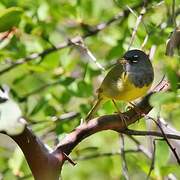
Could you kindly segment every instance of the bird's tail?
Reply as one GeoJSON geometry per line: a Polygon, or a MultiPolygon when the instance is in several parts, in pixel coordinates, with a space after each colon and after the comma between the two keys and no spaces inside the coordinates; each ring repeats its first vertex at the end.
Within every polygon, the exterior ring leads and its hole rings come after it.
{"type": "Polygon", "coordinates": [[[94,105],[87,115],[85,119],[85,121],[87,121],[91,119],[95,116],[95,114],[101,105],[102,104],[103,98],[99,98],[94,105]]]}

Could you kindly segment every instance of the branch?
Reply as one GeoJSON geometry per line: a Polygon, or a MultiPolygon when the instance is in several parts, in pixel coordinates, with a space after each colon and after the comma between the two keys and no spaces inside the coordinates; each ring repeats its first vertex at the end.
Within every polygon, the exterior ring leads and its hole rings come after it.
{"type": "Polygon", "coordinates": [[[153,151],[151,164],[148,175],[147,176],[146,180],[149,180],[152,172],[154,168],[155,160],[156,146],[156,140],[158,139],[154,139],[153,142],[153,151]]]}
{"type": "Polygon", "coordinates": [[[136,22],[134,29],[132,33],[132,34],[128,48],[128,51],[132,45],[134,40],[139,26],[143,19],[143,17],[146,11],[146,7],[144,5],[140,13],[140,14],[137,19],[136,22]]]}
{"type": "Polygon", "coordinates": [[[170,37],[170,39],[168,39],[166,49],[166,55],[168,56],[172,56],[174,55],[174,51],[177,47],[177,50],[180,46],[180,27],[176,27],[178,28],[175,28],[170,37]]]}
{"type": "MultiPolygon", "coordinates": [[[[36,137],[30,129],[26,127],[22,133],[20,135],[12,136],[11,137],[19,146],[23,152],[25,156],[33,175],[36,180],[50,180],[48,179],[54,180],[58,180],[61,168],[60,163],[60,159],[58,159],[49,152],[49,151],[44,145],[39,138],[36,137]]],[[[62,157],[61,157],[62,159],[64,158],[62,157]]]]}
{"type": "Polygon", "coordinates": [[[128,135],[129,138],[137,145],[137,149],[143,153],[146,157],[151,158],[152,156],[151,152],[144,146],[134,137],[131,135],[125,134],[128,135]]]}
{"type": "MultiPolygon", "coordinates": [[[[95,154],[84,156],[79,157],[73,160],[77,161],[82,161],[91,159],[103,157],[115,156],[119,155],[117,156],[121,155],[121,152],[120,152],[116,151],[118,152],[114,152],[100,153],[95,154]]],[[[143,152],[139,149],[126,149],[128,150],[124,150],[125,155],[127,152],[127,154],[132,153],[136,153],[143,152]]]]}
{"type": "Polygon", "coordinates": [[[166,142],[169,147],[174,155],[176,159],[178,164],[180,165],[180,159],[176,151],[176,148],[173,147],[169,141],[162,127],[161,126],[161,125],[158,120],[158,123],[155,119],[151,118],[156,125],[157,125],[161,132],[163,136],[163,138],[166,142]]]}
{"type": "MultiPolygon", "coordinates": [[[[161,132],[153,131],[141,131],[128,129],[121,132],[128,135],[139,136],[148,136],[161,137],[163,138],[164,137],[162,133],[161,132]]],[[[167,134],[167,133],[165,134],[168,139],[171,139],[180,140],[180,135],[170,134],[169,133],[167,134]]]]}
{"type": "Polygon", "coordinates": [[[130,179],[128,172],[128,168],[125,154],[125,149],[124,145],[125,147],[124,138],[123,134],[120,134],[120,150],[122,165],[122,173],[125,179],[128,180],[130,179]]]}
{"type": "MultiPolygon", "coordinates": [[[[66,41],[61,43],[55,47],[53,47],[46,49],[43,51],[39,53],[34,53],[26,57],[18,59],[19,60],[13,61],[12,60],[13,64],[12,64],[8,67],[0,71],[0,75],[1,75],[13,69],[22,64],[24,64],[35,59],[40,57],[42,58],[46,56],[46,55],[59,50],[66,48],[71,46],[72,44],[71,42],[77,43],[80,41],[79,36],[74,37],[66,41]]],[[[91,31],[89,31],[81,37],[84,39],[85,39],[91,36],[95,35],[109,26],[113,23],[117,21],[123,22],[124,19],[129,15],[130,11],[127,9],[124,10],[107,21],[108,22],[101,23],[93,27],[91,31]]],[[[138,4],[131,8],[134,9],[136,9],[142,6],[143,4],[143,2],[141,2],[138,4]]]]}

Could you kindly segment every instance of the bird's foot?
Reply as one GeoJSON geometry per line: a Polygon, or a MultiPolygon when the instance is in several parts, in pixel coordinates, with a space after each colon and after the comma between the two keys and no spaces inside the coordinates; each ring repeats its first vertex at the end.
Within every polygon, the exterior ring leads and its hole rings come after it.
{"type": "Polygon", "coordinates": [[[127,121],[129,120],[129,116],[126,115],[121,113],[118,113],[119,116],[123,123],[125,127],[125,129],[128,129],[127,121]]]}
{"type": "Polygon", "coordinates": [[[130,102],[128,103],[132,106],[128,106],[127,109],[129,110],[133,109],[139,116],[143,116],[144,118],[145,114],[142,110],[143,109],[141,109],[135,104],[130,102]]]}

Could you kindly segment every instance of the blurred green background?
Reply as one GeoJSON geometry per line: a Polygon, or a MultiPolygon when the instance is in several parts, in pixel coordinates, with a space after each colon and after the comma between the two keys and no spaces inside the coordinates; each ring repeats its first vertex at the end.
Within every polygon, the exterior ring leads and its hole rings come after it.
{"type": "MultiPolygon", "coordinates": [[[[107,69],[127,50],[133,30],[135,26],[137,17],[141,11],[140,0],[133,1],[123,0],[107,0],[103,1],[93,0],[38,0],[34,1],[30,0],[0,0],[0,38],[4,32],[14,28],[14,31],[6,38],[0,42],[0,71],[10,66],[19,59],[26,57],[33,53],[39,53],[48,48],[56,46],[72,37],[89,33],[97,24],[105,22],[129,7],[139,6],[123,18],[123,20],[118,20],[100,32],[85,39],[85,43],[89,49],[103,66],[107,69]]],[[[75,47],[69,47],[61,50],[50,53],[42,57],[37,58],[0,75],[0,84],[7,84],[11,89],[11,95],[15,101],[19,104],[29,124],[33,130],[48,146],[53,148],[65,135],[79,125],[80,119],[85,117],[85,116],[92,106],[96,96],[95,91],[105,74],[89,59],[81,54],[75,47]],[[65,113],[75,114],[75,118],[63,118],[65,113]]],[[[138,28],[135,39],[131,48],[140,48],[144,41],[145,37],[149,36],[144,47],[144,52],[149,53],[151,48],[155,49],[153,60],[153,64],[155,71],[155,77],[154,86],[161,80],[164,74],[166,74],[172,86],[172,92],[162,93],[157,93],[150,101],[155,108],[151,115],[155,117],[159,114],[179,131],[180,127],[179,121],[180,113],[180,93],[178,89],[179,76],[180,74],[179,69],[180,65],[178,52],[172,57],[165,56],[166,46],[166,42],[175,26],[173,21],[172,0],[161,1],[155,0],[149,2],[147,6],[147,11],[143,17],[143,21],[138,28]]],[[[110,131],[104,131],[96,134],[86,139],[77,146],[70,156],[78,163],[74,168],[68,162],[64,165],[62,173],[63,180],[92,180],[96,179],[101,180],[114,180],[125,179],[122,175],[122,162],[120,154],[104,157],[99,157],[82,160],[79,159],[95,154],[119,152],[120,148],[119,137],[117,133],[110,131]]],[[[18,147],[11,141],[1,134],[0,139],[0,179],[6,180],[27,179],[32,179],[30,171],[22,153],[18,147]]],[[[154,179],[162,179],[170,174],[174,175],[180,180],[180,173],[179,168],[175,161],[171,159],[170,153],[165,142],[159,141],[157,145],[155,168],[151,176],[154,179]]],[[[137,153],[127,153],[126,158],[130,177],[134,180],[145,179],[148,173],[152,161],[143,154],[139,152],[137,153]]],[[[99,115],[108,114],[115,112],[112,102],[106,102],[98,112],[99,115]]],[[[131,128],[141,130],[147,130],[147,121],[141,120],[130,127],[131,128]]],[[[146,137],[139,137],[139,141],[152,152],[151,138],[146,137]]],[[[129,138],[125,136],[125,149],[137,149],[136,144],[129,138]]],[[[175,10],[176,24],[180,26],[180,3],[176,0],[175,10]]],[[[124,103],[118,102],[121,109],[126,110],[124,103]]],[[[152,125],[153,130],[157,128],[152,125]]]]}

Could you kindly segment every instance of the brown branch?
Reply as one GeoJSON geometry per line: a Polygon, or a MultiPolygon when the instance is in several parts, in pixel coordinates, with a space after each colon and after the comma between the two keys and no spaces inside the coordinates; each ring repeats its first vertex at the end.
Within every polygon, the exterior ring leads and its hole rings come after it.
{"type": "MultiPolygon", "coordinates": [[[[12,64],[8,67],[0,71],[0,75],[1,75],[13,69],[22,64],[24,64],[35,59],[40,57],[41,58],[45,57],[46,55],[59,50],[66,48],[71,46],[73,44],[70,42],[78,43],[80,39],[79,40],[79,36],[75,36],[77,37],[71,38],[71,39],[61,43],[55,47],[56,46],[46,49],[43,51],[39,53],[34,53],[26,57],[18,59],[19,60],[13,61],[12,60],[13,64],[12,64]]],[[[129,14],[130,13],[128,9],[126,9],[124,10],[107,21],[108,22],[101,23],[93,27],[92,30],[83,35],[82,36],[83,39],[85,39],[91,36],[95,35],[109,26],[113,23],[117,21],[123,22],[127,17],[129,14]]],[[[138,4],[131,8],[133,9],[137,9],[143,5],[143,2],[138,3],[140,4],[138,4]]]]}
{"type": "MultiPolygon", "coordinates": [[[[17,143],[23,152],[31,170],[33,175],[36,180],[58,180],[59,178],[60,173],[61,169],[60,163],[60,159],[57,159],[53,154],[49,153],[48,149],[46,148],[39,138],[36,137],[30,129],[26,127],[23,132],[19,135],[13,136],[11,136],[13,140],[17,143]]],[[[62,159],[61,160],[64,158],[62,157],[61,156],[62,159]]]]}

